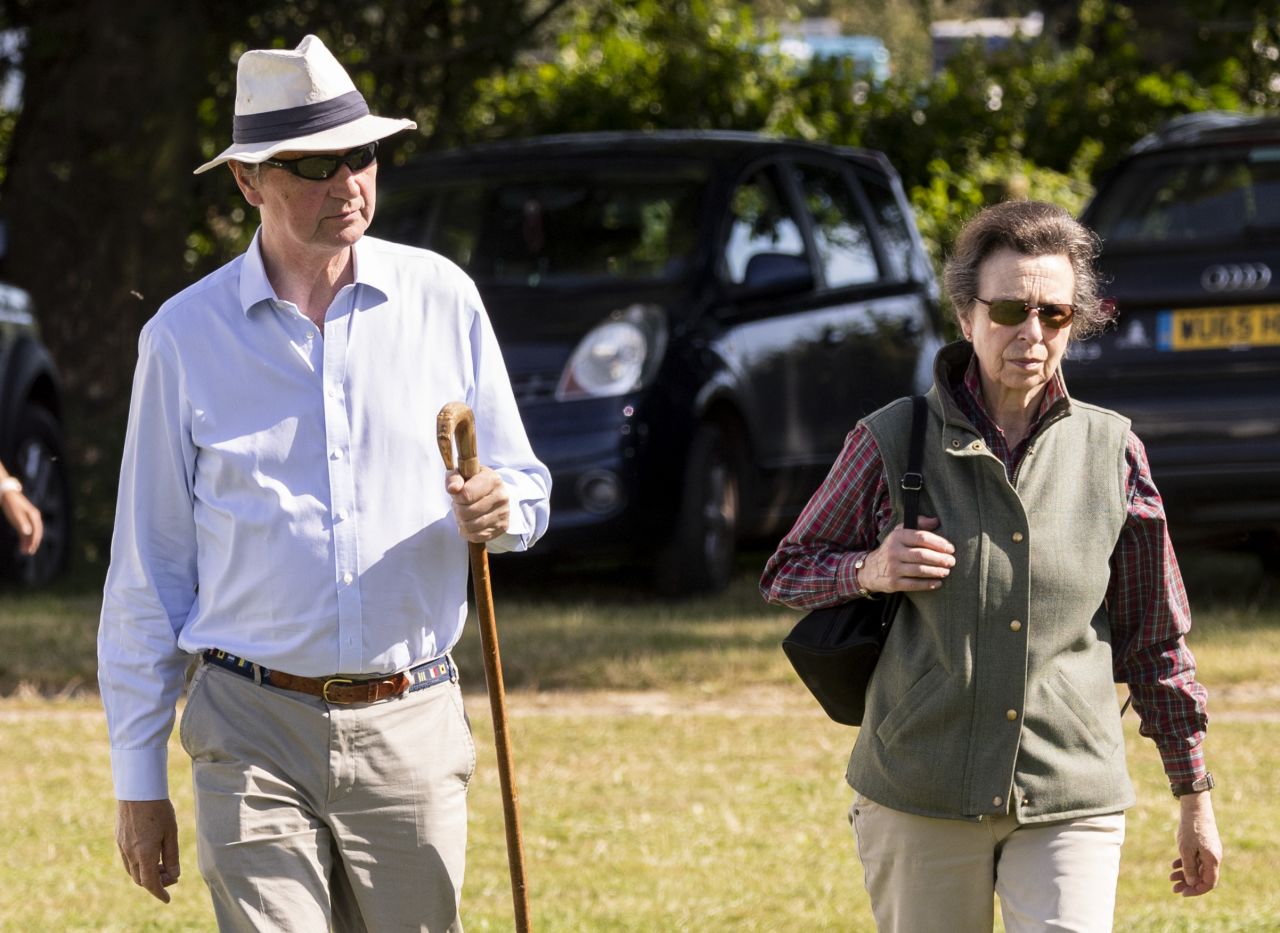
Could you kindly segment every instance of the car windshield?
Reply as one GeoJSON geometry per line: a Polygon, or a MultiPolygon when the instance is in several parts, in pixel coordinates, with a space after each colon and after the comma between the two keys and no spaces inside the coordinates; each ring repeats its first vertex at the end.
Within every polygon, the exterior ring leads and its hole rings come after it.
{"type": "Polygon", "coordinates": [[[1218,152],[1194,158],[1136,160],[1095,205],[1091,224],[1109,245],[1148,242],[1182,243],[1239,238],[1263,232],[1280,233],[1280,146],[1265,146],[1243,151],[1218,152]]]}
{"type": "Polygon", "coordinates": [[[574,284],[600,279],[659,280],[678,278],[688,270],[698,239],[697,226],[705,183],[700,175],[609,174],[578,172],[561,176],[545,173],[529,178],[475,179],[442,183],[423,189],[388,193],[389,204],[380,199],[378,208],[384,236],[429,247],[451,258],[479,281],[529,285],[574,284]]]}

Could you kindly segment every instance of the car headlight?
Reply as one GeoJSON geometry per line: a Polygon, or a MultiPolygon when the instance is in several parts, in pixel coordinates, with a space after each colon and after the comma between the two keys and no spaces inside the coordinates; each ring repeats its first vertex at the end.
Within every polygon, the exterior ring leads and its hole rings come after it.
{"type": "Polygon", "coordinates": [[[556,391],[556,399],[562,400],[616,396],[641,388],[651,380],[661,361],[667,338],[667,325],[665,313],[658,306],[637,304],[615,312],[589,332],[576,347],[562,375],[556,391]]]}

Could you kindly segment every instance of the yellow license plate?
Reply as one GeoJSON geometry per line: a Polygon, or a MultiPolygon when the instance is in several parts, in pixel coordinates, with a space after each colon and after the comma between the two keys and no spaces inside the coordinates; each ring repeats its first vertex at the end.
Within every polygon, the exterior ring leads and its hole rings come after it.
{"type": "Polygon", "coordinates": [[[1161,350],[1183,351],[1188,350],[1247,348],[1265,346],[1280,346],[1280,304],[1262,306],[1176,310],[1159,312],[1157,324],[1157,347],[1161,350]]]}

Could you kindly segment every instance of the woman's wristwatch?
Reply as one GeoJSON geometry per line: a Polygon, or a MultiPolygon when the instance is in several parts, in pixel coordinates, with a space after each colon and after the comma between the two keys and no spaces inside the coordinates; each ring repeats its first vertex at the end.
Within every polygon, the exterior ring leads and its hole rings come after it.
{"type": "Polygon", "coordinates": [[[1188,782],[1174,783],[1170,785],[1172,793],[1175,797],[1181,797],[1186,795],[1210,790],[1216,785],[1211,773],[1206,772],[1204,776],[1196,780],[1188,782]]]}
{"type": "Polygon", "coordinates": [[[21,493],[23,487],[20,481],[14,476],[8,476],[0,480],[0,496],[7,494],[11,492],[17,493],[21,493]]]}

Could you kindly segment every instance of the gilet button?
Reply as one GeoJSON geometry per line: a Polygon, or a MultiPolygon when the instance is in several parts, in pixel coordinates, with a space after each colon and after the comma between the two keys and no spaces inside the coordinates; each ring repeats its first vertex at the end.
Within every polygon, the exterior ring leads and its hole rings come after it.
{"type": "Polygon", "coordinates": [[[1015,619],[1010,622],[1010,627],[1011,631],[1015,632],[1019,632],[1021,630],[1022,624],[1020,621],[1015,619]]]}
{"type": "Polygon", "coordinates": [[[1013,542],[1018,543],[1022,542],[1024,538],[1023,534],[1020,532],[1015,532],[1011,535],[1013,542]]]}

